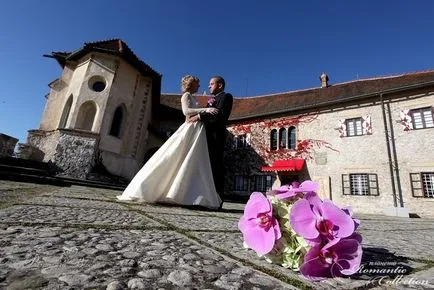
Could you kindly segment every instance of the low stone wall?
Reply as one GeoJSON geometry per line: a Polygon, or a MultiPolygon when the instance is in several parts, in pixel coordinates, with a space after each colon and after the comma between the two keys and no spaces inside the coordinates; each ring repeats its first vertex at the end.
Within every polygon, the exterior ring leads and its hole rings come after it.
{"type": "MultiPolygon", "coordinates": [[[[27,146],[33,148],[31,152],[38,151],[43,152],[43,160],[37,160],[46,162],[50,161],[55,165],[58,170],[58,174],[64,176],[82,179],[86,179],[92,168],[95,164],[96,152],[98,147],[99,135],[91,132],[66,129],[59,129],[54,131],[34,130],[29,131],[28,142],[27,146]]],[[[42,154],[30,154],[29,159],[39,159],[42,154]]]]}
{"type": "Polygon", "coordinates": [[[59,130],[58,144],[57,144],[53,162],[54,162],[57,167],[63,170],[62,175],[70,176],[76,178],[85,179],[92,169],[95,163],[96,152],[98,145],[98,135],[86,133],[80,134],[76,132],[63,130],[59,130]]]}
{"type": "Polygon", "coordinates": [[[59,138],[59,131],[57,130],[48,131],[42,130],[30,130],[27,138],[27,143],[22,145],[20,143],[20,152],[21,158],[34,160],[46,162],[50,161],[54,161],[54,157],[59,138]],[[35,151],[40,154],[34,154],[35,151]]]}
{"type": "Polygon", "coordinates": [[[18,141],[18,139],[5,134],[0,133],[0,157],[10,157],[13,155],[15,147],[18,141]]]}

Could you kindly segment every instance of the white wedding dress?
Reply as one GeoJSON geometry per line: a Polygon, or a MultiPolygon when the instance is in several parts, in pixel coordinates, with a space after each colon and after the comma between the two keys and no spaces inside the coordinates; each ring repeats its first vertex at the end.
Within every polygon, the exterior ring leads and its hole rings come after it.
{"type": "MultiPolygon", "coordinates": [[[[197,205],[213,209],[219,208],[221,200],[215,188],[213,180],[208,150],[205,128],[202,122],[195,122],[189,123],[185,122],[178,129],[160,148],[147,162],[135,176],[121,195],[117,197],[120,200],[136,200],[151,203],[165,203],[183,205],[197,205]]],[[[196,114],[205,111],[205,108],[199,108],[197,100],[189,93],[185,93],[181,99],[183,113],[187,116],[196,114]]]]}

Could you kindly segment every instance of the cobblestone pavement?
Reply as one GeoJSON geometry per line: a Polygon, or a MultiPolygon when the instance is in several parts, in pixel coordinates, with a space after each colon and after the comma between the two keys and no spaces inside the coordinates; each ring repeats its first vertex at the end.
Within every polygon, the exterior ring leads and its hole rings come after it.
{"type": "Polygon", "coordinates": [[[0,289],[434,289],[434,219],[409,219],[367,215],[357,217],[361,219],[360,233],[364,237],[362,266],[357,274],[349,278],[334,279],[313,283],[304,279],[299,274],[279,266],[267,263],[253,252],[242,248],[242,237],[236,225],[245,205],[234,203],[225,203],[222,211],[202,211],[178,207],[119,202],[115,198],[119,191],[74,186],[70,187],[61,187],[4,181],[0,181],[0,289]]]}

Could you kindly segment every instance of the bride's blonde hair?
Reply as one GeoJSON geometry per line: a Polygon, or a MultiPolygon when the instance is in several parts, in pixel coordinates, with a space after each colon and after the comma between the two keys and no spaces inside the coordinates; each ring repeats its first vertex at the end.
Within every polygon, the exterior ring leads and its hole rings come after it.
{"type": "Polygon", "coordinates": [[[192,84],[195,82],[199,82],[199,80],[197,77],[189,75],[187,75],[183,77],[181,81],[181,87],[182,93],[189,92],[190,92],[191,88],[192,88],[192,84]]]}

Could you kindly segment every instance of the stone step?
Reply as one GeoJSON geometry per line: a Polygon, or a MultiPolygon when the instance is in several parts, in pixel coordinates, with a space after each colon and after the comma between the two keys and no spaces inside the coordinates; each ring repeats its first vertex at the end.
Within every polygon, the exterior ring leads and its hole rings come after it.
{"type": "Polygon", "coordinates": [[[37,169],[44,170],[48,171],[50,169],[50,165],[48,163],[44,162],[37,161],[10,157],[3,157],[1,158],[0,159],[0,165],[6,165],[19,167],[32,168],[37,169]]]}
{"type": "Polygon", "coordinates": [[[38,175],[30,174],[19,173],[8,171],[0,171],[0,179],[2,180],[6,180],[24,182],[42,184],[47,184],[61,186],[70,186],[71,184],[54,177],[38,175]]]}
{"type": "Polygon", "coordinates": [[[51,174],[45,169],[41,169],[29,167],[25,167],[17,166],[12,165],[0,164],[0,172],[5,172],[17,174],[31,175],[42,176],[50,176],[51,174]]]}
{"type": "Polygon", "coordinates": [[[25,182],[43,184],[48,184],[60,186],[66,186],[77,185],[91,187],[102,188],[116,190],[124,190],[126,186],[124,185],[118,185],[100,182],[86,180],[76,179],[64,177],[58,177],[25,173],[21,172],[6,171],[0,169],[0,180],[7,180],[25,182]]]}
{"type": "Polygon", "coordinates": [[[32,182],[46,184],[60,185],[64,186],[77,185],[109,189],[118,190],[124,190],[127,184],[118,184],[98,181],[78,179],[60,176],[53,176],[50,171],[50,166],[48,163],[9,157],[0,158],[0,179],[27,182],[32,182]]]}

